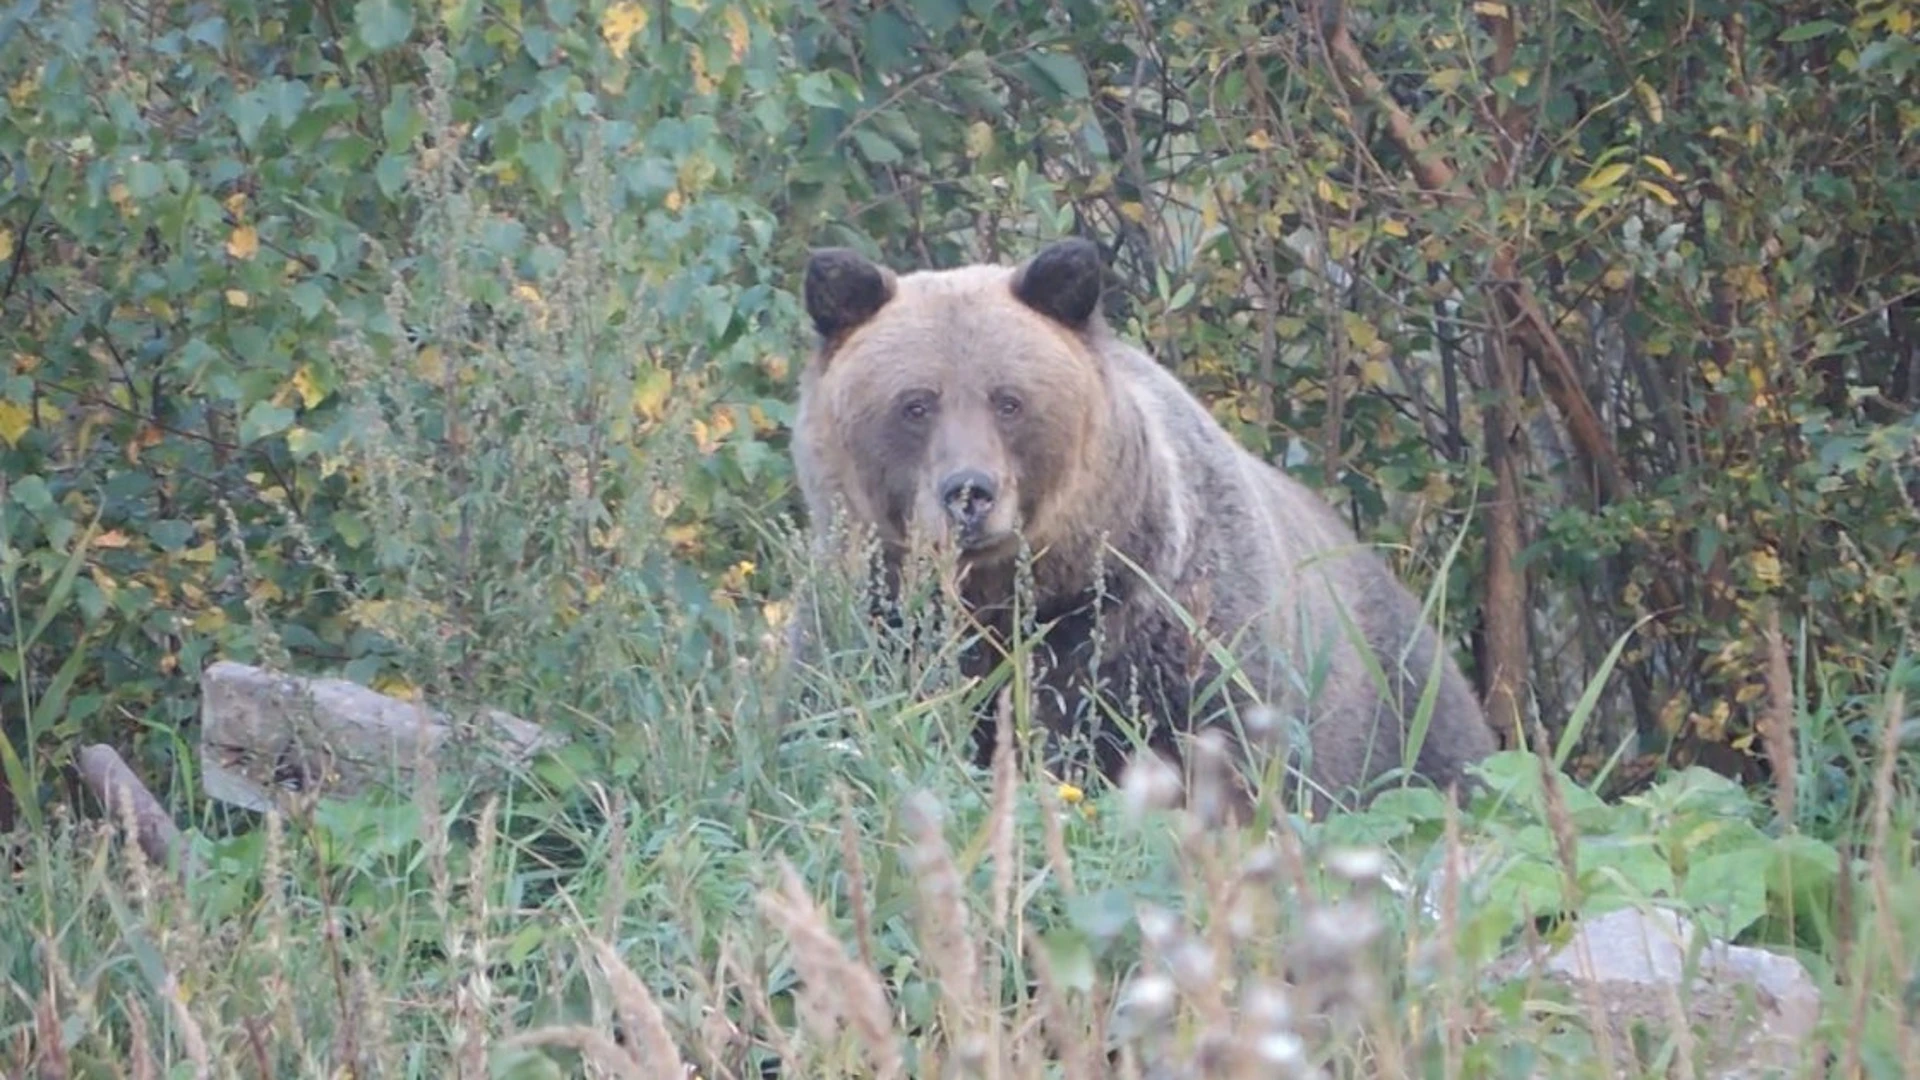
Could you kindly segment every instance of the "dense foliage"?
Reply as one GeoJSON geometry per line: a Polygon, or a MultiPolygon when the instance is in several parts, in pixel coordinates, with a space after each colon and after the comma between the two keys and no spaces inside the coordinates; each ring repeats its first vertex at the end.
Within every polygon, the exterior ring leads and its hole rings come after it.
{"type": "MultiPolygon", "coordinates": [[[[1520,718],[1584,786],[1559,790],[1519,754],[1497,762],[1487,832],[1506,860],[1448,954],[1472,965],[1558,911],[1673,896],[1722,933],[1796,948],[1859,1021],[1834,1041],[1889,1076],[1908,1058],[1911,918],[1891,914],[1913,868],[1902,834],[1912,755],[1895,761],[1920,587],[1920,2],[1346,2],[626,0],[5,1],[0,19],[0,813],[19,896],[0,905],[1,1031],[41,1047],[146,1046],[149,1011],[125,1006],[121,958],[167,1006],[177,1055],[258,1056],[288,1071],[368,1070],[479,1076],[481,1037],[583,1012],[590,966],[554,957],[582,903],[656,990],[676,986],[671,1025],[716,1061],[849,1062],[859,1043],[780,1044],[805,980],[738,924],[758,888],[793,941],[810,933],[805,897],[765,877],[775,854],[874,916],[858,928],[907,1025],[965,1032],[966,998],[935,996],[949,856],[905,793],[938,789],[972,841],[964,886],[992,948],[1032,959],[1024,905],[1052,912],[1045,952],[1077,1008],[1097,1008],[1128,906],[1144,898],[1217,914],[1236,848],[1167,853],[1166,837],[975,784],[934,737],[961,709],[912,694],[921,658],[853,662],[836,692],[856,739],[823,750],[773,746],[762,727],[787,586],[799,567],[784,429],[808,338],[794,291],[809,246],[853,244],[904,268],[1021,257],[1067,231],[1098,239],[1116,271],[1109,316],[1199,389],[1238,438],[1322,488],[1439,608],[1507,733],[1520,718]],[[293,824],[222,821],[195,780],[197,675],[219,657],[329,673],[445,703],[490,703],[585,736],[472,820],[482,793],[421,783],[415,805],[309,807],[293,824]],[[218,872],[190,899],[133,872],[137,903],[70,815],[75,747],[115,745],[165,797],[218,872]],[[890,851],[902,826],[931,860],[849,881],[845,853],[890,851]],[[980,854],[1017,821],[1036,863],[980,854]],[[916,905],[932,905],[932,937],[907,932],[916,905]],[[1711,774],[1774,782],[1756,798],[1711,774]],[[1702,765],[1647,787],[1657,764],[1702,765]]],[[[1482,1076],[1549,1071],[1582,1053],[1513,1025],[1461,1049],[1454,1013],[1372,1014],[1354,1069],[1388,1046],[1482,1076]]],[[[1378,842],[1430,870],[1446,815],[1414,792],[1313,834],[1312,854],[1378,842]]],[[[1484,1000],[1418,965],[1392,992],[1519,1025],[1519,992],[1484,1000]]],[[[1412,956],[1424,930],[1407,903],[1391,940],[1412,956]]],[[[619,1010],[633,1003],[619,963],[598,957],[619,1010]]]]}

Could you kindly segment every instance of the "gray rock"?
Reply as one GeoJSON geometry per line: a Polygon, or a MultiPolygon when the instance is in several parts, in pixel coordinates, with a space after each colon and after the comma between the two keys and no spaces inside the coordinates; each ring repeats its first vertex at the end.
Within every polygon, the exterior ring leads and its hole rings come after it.
{"type": "Polygon", "coordinates": [[[1701,942],[1690,982],[1688,971],[1697,932],[1689,920],[1668,910],[1621,909],[1584,922],[1571,939],[1538,963],[1520,962],[1517,974],[1534,972],[1573,988],[1576,1005],[1595,990],[1618,1048],[1625,1050],[1627,1033],[1636,1023],[1663,1030],[1670,1025],[1676,1000],[1692,1029],[1707,1076],[1729,1080],[1798,1075],[1805,1069],[1802,1059],[1819,1019],[1820,995],[1804,967],[1792,957],[1714,940],[1701,942]]]}

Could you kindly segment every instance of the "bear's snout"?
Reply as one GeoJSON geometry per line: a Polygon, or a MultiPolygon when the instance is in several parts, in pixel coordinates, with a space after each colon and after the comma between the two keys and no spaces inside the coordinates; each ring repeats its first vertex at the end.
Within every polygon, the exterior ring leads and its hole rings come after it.
{"type": "Polygon", "coordinates": [[[958,528],[963,538],[970,538],[978,534],[992,512],[998,493],[998,485],[992,476],[978,469],[962,469],[949,474],[939,484],[938,492],[941,503],[954,526],[958,528]]]}

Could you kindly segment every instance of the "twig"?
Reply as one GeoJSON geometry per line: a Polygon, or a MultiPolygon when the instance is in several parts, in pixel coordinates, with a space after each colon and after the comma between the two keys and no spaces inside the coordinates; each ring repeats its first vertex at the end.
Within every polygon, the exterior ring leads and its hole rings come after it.
{"type": "Polygon", "coordinates": [[[180,832],[165,809],[114,749],[102,743],[82,747],[77,756],[78,771],[83,781],[106,809],[110,821],[117,815],[123,806],[130,804],[136,830],[136,838],[146,856],[156,864],[169,867],[184,875],[189,871],[191,855],[180,832]]]}

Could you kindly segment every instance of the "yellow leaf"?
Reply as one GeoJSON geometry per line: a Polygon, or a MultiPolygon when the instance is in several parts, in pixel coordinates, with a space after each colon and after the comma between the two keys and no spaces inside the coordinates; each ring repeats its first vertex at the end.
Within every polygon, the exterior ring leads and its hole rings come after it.
{"type": "Polygon", "coordinates": [[[1634,87],[1640,96],[1650,121],[1655,124],[1662,123],[1664,115],[1663,103],[1657,91],[1645,79],[1636,78],[1634,87]]]}
{"type": "Polygon", "coordinates": [[[637,379],[632,396],[632,405],[635,411],[646,420],[657,421],[661,419],[672,388],[672,372],[664,368],[650,367],[637,379]]]}
{"type": "Polygon", "coordinates": [[[1364,386],[1371,389],[1383,388],[1388,384],[1391,372],[1389,365],[1384,360],[1376,359],[1368,359],[1361,364],[1361,379],[1364,386]]]}
{"type": "Polygon", "coordinates": [[[1343,312],[1343,324],[1350,342],[1357,350],[1368,351],[1379,338],[1378,331],[1363,316],[1351,311],[1343,312]]]}
{"type": "Polygon", "coordinates": [[[1604,208],[1608,200],[1608,194],[1603,192],[1589,200],[1574,217],[1573,224],[1578,226],[1593,214],[1604,208]]]}
{"type": "Polygon", "coordinates": [[[631,38],[646,28],[649,18],[646,8],[630,0],[621,0],[608,6],[602,16],[600,26],[602,35],[617,58],[625,60],[630,47],[631,38]]]}
{"type": "Polygon", "coordinates": [[[1670,181],[1679,182],[1680,178],[1669,162],[1657,155],[1647,154],[1642,155],[1642,160],[1658,171],[1670,181]]]}
{"type": "Polygon", "coordinates": [[[1668,207],[1678,206],[1678,199],[1663,186],[1648,180],[1638,180],[1636,185],[1668,207]]]}
{"type": "Polygon", "coordinates": [[[1084,790],[1070,783],[1060,783],[1057,789],[1058,796],[1062,801],[1071,805],[1081,803],[1085,797],[1084,790]]]}
{"type": "Polygon", "coordinates": [[[39,86],[39,80],[38,73],[31,73],[12,85],[7,91],[9,102],[17,109],[24,109],[39,86]]]}
{"type": "Polygon", "coordinates": [[[250,260],[257,254],[259,247],[259,240],[256,229],[251,225],[241,225],[233,230],[226,243],[226,250],[231,257],[241,260],[250,260]]]}
{"type": "Polygon", "coordinates": [[[225,291],[224,298],[230,306],[243,309],[250,307],[250,297],[247,292],[237,289],[230,289],[225,291]]]}
{"type": "Polygon", "coordinates": [[[317,381],[308,365],[302,365],[291,378],[291,385],[299,396],[305,408],[312,409],[325,399],[327,392],[317,381]]]}
{"type": "Polygon", "coordinates": [[[380,693],[403,700],[412,701],[420,700],[420,691],[403,677],[396,674],[386,674],[374,679],[371,688],[380,693]]]}
{"type": "Polygon", "coordinates": [[[10,448],[15,447],[33,423],[33,415],[30,409],[10,400],[0,399],[0,440],[4,440],[10,448]]]}
{"type": "Polygon", "coordinates": [[[1121,203],[1120,212],[1131,221],[1137,224],[1144,224],[1147,216],[1146,209],[1143,204],[1139,202],[1128,201],[1121,203]]]}
{"type": "Polygon", "coordinates": [[[216,545],[214,541],[210,540],[193,548],[183,550],[179,557],[182,561],[201,564],[209,564],[214,561],[216,554],[216,545]]]}
{"type": "Polygon", "coordinates": [[[226,626],[228,622],[227,616],[223,610],[218,608],[211,608],[197,615],[191,623],[192,628],[198,633],[207,634],[215,633],[226,626]]]}
{"type": "Polygon", "coordinates": [[[762,618],[769,628],[777,631],[783,629],[790,613],[784,603],[777,601],[767,601],[762,607],[762,618]]]}
{"type": "Polygon", "coordinates": [[[132,542],[125,532],[119,530],[109,530],[94,537],[91,543],[93,547],[108,549],[124,549],[132,542]]]}
{"type": "Polygon", "coordinates": [[[672,489],[665,487],[655,489],[650,498],[650,506],[657,518],[663,520],[670,517],[679,504],[680,496],[672,489]]]}
{"type": "Polygon", "coordinates": [[[1397,219],[1393,218],[1386,218],[1381,221],[1379,228],[1382,233],[1398,238],[1405,238],[1409,236],[1409,231],[1406,225],[1397,219]]]}
{"type": "Polygon", "coordinates": [[[730,47],[733,61],[737,64],[744,61],[750,42],[750,28],[743,13],[738,8],[730,7],[726,12],[724,18],[727,25],[726,34],[730,47]]]}
{"type": "Polygon", "coordinates": [[[967,128],[964,143],[965,152],[970,159],[977,159],[991,152],[994,146],[995,138],[992,127],[984,121],[976,121],[967,128]]]}
{"type": "Polygon", "coordinates": [[[1755,576],[1763,585],[1771,588],[1778,587],[1782,584],[1784,574],[1781,562],[1769,547],[1755,552],[1750,557],[1749,562],[1755,576]]]}
{"type": "Polygon", "coordinates": [[[1276,144],[1266,130],[1262,129],[1254,132],[1244,140],[1246,145],[1256,150],[1264,151],[1272,149],[1276,144]]]}
{"type": "Polygon", "coordinates": [[[1592,192],[1612,186],[1630,171],[1630,164],[1615,162],[1596,169],[1578,184],[1578,188],[1583,191],[1592,192]]]}
{"type": "Polygon", "coordinates": [[[442,351],[438,345],[429,344],[419,349],[415,354],[414,363],[416,374],[425,381],[438,383],[444,379],[445,367],[442,351]]]}
{"type": "Polygon", "coordinates": [[[750,561],[743,560],[730,567],[721,577],[721,585],[724,589],[736,592],[744,591],[747,587],[748,581],[755,569],[755,564],[750,561]]]}
{"type": "Polygon", "coordinates": [[[14,249],[14,233],[10,228],[0,227],[0,260],[5,260],[12,256],[14,249]]]}
{"type": "Polygon", "coordinates": [[[700,539],[698,526],[690,524],[666,527],[662,532],[664,537],[677,552],[684,554],[698,548],[700,539]]]}
{"type": "Polygon", "coordinates": [[[1493,0],[1477,0],[1473,6],[1474,13],[1495,18],[1505,18],[1509,16],[1509,11],[1507,5],[1493,0]]]}
{"type": "Polygon", "coordinates": [[[1624,266],[1616,264],[1608,268],[1603,275],[1602,282],[1607,289],[1615,291],[1625,287],[1631,279],[1631,272],[1624,266]]]}

